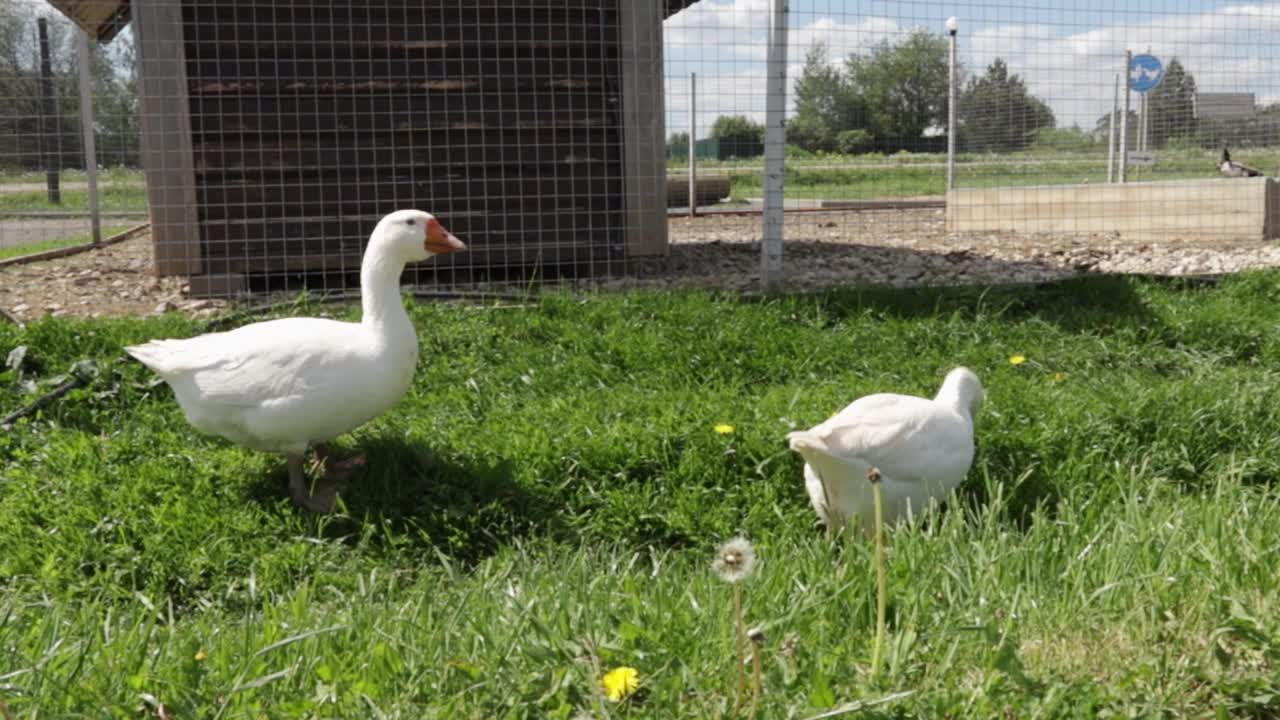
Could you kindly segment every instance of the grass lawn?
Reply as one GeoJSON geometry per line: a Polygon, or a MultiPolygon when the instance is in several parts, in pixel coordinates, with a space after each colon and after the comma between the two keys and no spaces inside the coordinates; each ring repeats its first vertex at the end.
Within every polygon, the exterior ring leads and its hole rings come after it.
{"type": "Polygon", "coordinates": [[[185,424],[168,388],[119,356],[122,343],[200,330],[184,317],[105,321],[40,320],[23,329],[0,324],[0,356],[24,344],[31,370],[0,374],[0,415],[28,403],[26,380],[45,390],[83,356],[97,362],[98,380],[0,437],[0,698],[14,717],[153,717],[194,718],[730,718],[734,693],[732,595],[709,569],[715,545],[739,532],[753,539],[761,563],[743,588],[747,622],[764,626],[762,718],[803,718],[848,703],[895,696],[871,717],[1273,717],[1280,712],[1280,496],[1280,273],[1244,275],[1211,287],[1098,277],[1038,288],[844,292],[758,301],[696,293],[547,296],[524,308],[426,305],[414,309],[423,357],[411,394],[394,410],[344,440],[369,450],[370,466],[347,493],[345,513],[322,519],[297,513],[286,501],[284,461],[197,435],[185,424]],[[819,421],[857,395],[875,391],[933,393],[947,368],[973,367],[988,387],[975,465],[954,503],[922,525],[890,534],[888,663],[878,679],[869,676],[876,582],[868,543],[822,541],[784,433],[819,421]],[[643,693],[616,705],[596,692],[601,673],[624,664],[640,671],[643,693]]]}
{"type": "MultiPolygon", "coordinates": [[[[55,249],[92,242],[92,233],[82,233],[76,235],[12,247],[0,248],[0,260],[15,257],[34,254],[55,249]]],[[[101,231],[101,238],[106,239],[134,226],[128,225],[119,225],[117,226],[102,226],[101,231]]]]}
{"type": "MultiPolygon", "coordinates": [[[[886,197],[939,196],[945,194],[945,154],[874,154],[853,156],[831,155],[812,157],[788,157],[785,184],[785,196],[792,199],[860,200],[886,197]]],[[[1105,147],[1093,152],[1072,152],[1043,148],[996,155],[958,154],[956,169],[956,188],[969,188],[1090,183],[1105,183],[1107,177],[1105,147]]],[[[1158,162],[1154,167],[1130,166],[1127,178],[1133,182],[1221,178],[1216,169],[1218,151],[1168,148],[1154,151],[1158,162]]],[[[760,197],[763,192],[763,158],[749,160],[699,161],[700,173],[729,175],[732,198],[760,197]]],[[[1234,152],[1237,158],[1271,175],[1280,161],[1280,148],[1256,148],[1234,152]]],[[[687,162],[668,161],[668,171],[676,176],[687,172],[687,162]]]]}
{"type": "MultiPolygon", "coordinates": [[[[88,194],[86,190],[72,189],[64,189],[61,193],[61,202],[57,204],[50,203],[45,190],[34,191],[0,192],[0,215],[19,214],[24,211],[38,211],[42,212],[55,211],[88,213],[88,194]]],[[[99,189],[99,207],[102,212],[146,211],[147,205],[145,188],[141,186],[103,184],[99,189]]]]}

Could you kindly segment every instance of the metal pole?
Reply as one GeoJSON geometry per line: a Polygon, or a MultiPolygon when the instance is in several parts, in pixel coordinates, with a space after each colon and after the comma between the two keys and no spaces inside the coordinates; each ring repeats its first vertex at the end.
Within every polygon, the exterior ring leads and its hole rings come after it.
{"type": "Polygon", "coordinates": [[[97,178],[97,166],[95,132],[95,122],[92,101],[92,89],[90,67],[91,60],[87,32],[77,31],[77,50],[79,70],[79,94],[83,152],[87,182],[88,198],[92,237],[94,244],[101,243],[101,230],[97,178]]]}
{"type": "Polygon", "coordinates": [[[787,28],[789,16],[789,0],[772,0],[772,5],[767,62],[766,119],[763,220],[761,252],[761,279],[763,288],[766,292],[778,290],[783,282],[784,186],[785,164],[785,115],[787,95],[787,28]]]}
{"type": "Polygon", "coordinates": [[[1130,89],[1129,74],[1132,63],[1132,51],[1126,51],[1125,74],[1125,88],[1120,130],[1119,159],[1119,183],[1126,183],[1127,159],[1128,118],[1130,110],[1130,89]]]}
{"type": "Polygon", "coordinates": [[[1114,182],[1115,167],[1116,126],[1119,100],[1119,89],[1120,77],[1117,73],[1114,78],[1113,89],[1113,102],[1110,114],[1108,154],[1107,161],[1107,183],[1110,184],[1114,182]]]}
{"type": "Polygon", "coordinates": [[[697,215],[696,172],[697,158],[696,145],[697,141],[696,124],[696,73],[691,73],[690,100],[690,110],[689,117],[690,121],[688,157],[688,176],[689,208],[690,218],[697,215]]]}
{"type": "Polygon", "coordinates": [[[47,23],[46,18],[37,18],[41,71],[40,89],[42,101],[41,112],[41,154],[46,173],[48,200],[51,204],[60,204],[60,180],[57,155],[54,150],[57,140],[59,125],[56,121],[57,110],[54,96],[47,23]]]}
{"type": "Polygon", "coordinates": [[[947,161],[946,187],[949,191],[954,188],[955,154],[956,148],[956,98],[957,94],[956,59],[958,23],[957,18],[953,17],[946,21],[950,38],[949,57],[949,82],[947,161]]]}

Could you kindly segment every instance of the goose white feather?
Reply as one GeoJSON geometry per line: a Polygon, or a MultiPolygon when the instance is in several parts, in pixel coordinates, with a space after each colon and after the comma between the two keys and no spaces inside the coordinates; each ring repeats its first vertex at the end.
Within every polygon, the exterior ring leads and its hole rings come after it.
{"type": "Polygon", "coordinates": [[[308,447],[328,441],[380,415],[399,401],[411,384],[417,358],[417,336],[400,298],[399,278],[406,264],[466,247],[427,212],[406,209],[385,216],[375,228],[363,258],[361,270],[362,318],[359,323],[296,317],[251,324],[237,329],[185,339],[156,340],[124,349],[168,382],[189,423],[202,432],[223,437],[249,449],[286,454],[289,462],[293,501],[314,510],[327,511],[332,505],[332,492],[310,494],[301,477],[302,457],[308,447]]]}
{"type": "Polygon", "coordinates": [[[933,504],[943,501],[948,493],[962,482],[974,458],[974,420],[985,396],[979,378],[964,367],[950,371],[934,399],[883,392],[859,398],[831,418],[808,430],[789,433],[790,448],[803,456],[806,488],[814,510],[832,533],[850,525],[871,533],[873,496],[867,473],[872,467],[880,469],[885,520],[888,525],[925,511],[933,504]]]}

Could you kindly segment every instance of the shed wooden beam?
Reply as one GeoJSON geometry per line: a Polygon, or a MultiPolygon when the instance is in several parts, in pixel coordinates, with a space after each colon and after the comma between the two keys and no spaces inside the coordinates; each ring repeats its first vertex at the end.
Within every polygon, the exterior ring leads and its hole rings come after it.
{"type": "Polygon", "coordinates": [[[201,242],[197,213],[182,11],[181,3],[170,0],[133,0],[132,7],[137,43],[139,74],[141,145],[151,223],[157,275],[197,275],[203,271],[201,242]]]}
{"type": "Polygon", "coordinates": [[[624,157],[625,247],[627,256],[665,255],[668,251],[667,192],[664,91],[663,28],[664,8],[655,3],[619,1],[620,58],[623,94],[624,157]]]}

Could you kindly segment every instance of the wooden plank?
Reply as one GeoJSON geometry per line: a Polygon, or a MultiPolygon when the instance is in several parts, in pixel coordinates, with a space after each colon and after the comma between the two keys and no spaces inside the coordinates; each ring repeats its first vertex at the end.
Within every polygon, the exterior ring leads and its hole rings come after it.
{"type": "Polygon", "coordinates": [[[567,177],[455,178],[424,178],[419,179],[391,178],[381,181],[350,183],[333,182],[312,184],[282,183],[278,185],[247,184],[205,187],[200,190],[200,216],[202,220],[246,219],[384,214],[407,207],[417,207],[444,214],[446,210],[493,210],[505,208],[542,209],[550,208],[591,210],[610,208],[620,193],[620,178],[567,177]]]}
{"type": "MultiPolygon", "coordinates": [[[[268,2],[238,9],[219,4],[189,6],[185,15],[188,25],[197,29],[194,42],[239,45],[295,44],[300,45],[335,44],[367,46],[366,52],[380,53],[402,49],[430,50],[492,44],[535,47],[556,46],[601,46],[598,29],[604,21],[600,10],[554,11],[514,4],[498,9],[459,4],[445,12],[423,8],[396,9],[367,5],[361,9],[329,7],[320,4],[293,12],[268,2]]],[[[288,52],[308,52],[308,48],[290,48],[288,52]]]]}
{"type": "MultiPolygon", "coordinates": [[[[465,241],[476,237],[480,243],[512,243],[530,240],[536,243],[554,239],[556,234],[565,231],[602,231],[622,228],[622,217],[617,209],[605,208],[583,211],[574,210],[538,212],[513,207],[489,211],[432,211],[445,227],[465,241]]],[[[211,248],[208,254],[238,254],[240,245],[298,239],[310,253],[336,239],[342,247],[353,242],[356,247],[369,235],[381,216],[373,214],[325,217],[267,218],[261,220],[208,222],[204,228],[205,243],[211,248]]]]}
{"type": "Polygon", "coordinates": [[[138,58],[142,158],[146,177],[156,271],[158,275],[193,275],[203,272],[196,202],[184,45],[180,5],[170,0],[133,0],[133,11],[138,58]]]}
{"type": "MultiPolygon", "coordinates": [[[[438,257],[418,265],[419,270],[435,270],[453,267],[474,268],[532,267],[542,264],[597,262],[612,258],[622,262],[611,247],[610,234],[591,231],[562,233],[552,242],[536,244],[521,242],[469,246],[468,252],[438,257]]],[[[362,250],[358,247],[336,252],[330,248],[308,252],[295,247],[285,248],[271,243],[244,248],[244,252],[228,256],[213,256],[208,259],[209,273],[214,275],[298,272],[359,272],[362,250]]]]}
{"type": "Polygon", "coordinates": [[[667,188],[665,131],[662,9],[653,3],[618,0],[620,13],[619,39],[621,46],[620,60],[622,79],[622,119],[625,166],[626,250],[629,256],[665,255],[668,251],[667,188]]]}
{"type": "Polygon", "coordinates": [[[592,82],[592,87],[601,87],[613,82],[612,73],[617,61],[605,58],[541,58],[534,60],[490,57],[400,58],[294,58],[285,53],[237,56],[231,49],[212,47],[210,57],[192,57],[187,64],[192,83],[197,92],[208,92],[223,87],[270,82],[285,86],[322,82],[345,83],[375,83],[396,82],[418,84],[424,88],[510,92],[527,90],[530,81],[550,90],[581,88],[592,82]]]}
{"type": "Polygon", "coordinates": [[[210,136],[281,133],[291,135],[326,132],[361,133],[382,133],[408,129],[425,130],[460,127],[606,127],[612,123],[610,98],[602,94],[574,93],[503,94],[451,93],[436,96],[428,91],[409,94],[357,95],[342,94],[287,96],[197,96],[191,100],[192,128],[203,142],[210,136]]]}
{"type": "Polygon", "coordinates": [[[607,94],[611,84],[603,78],[572,77],[560,79],[503,74],[482,78],[469,77],[465,79],[425,79],[420,76],[389,75],[371,76],[378,79],[333,79],[310,77],[282,81],[276,76],[265,79],[232,80],[222,79],[207,82],[193,77],[188,93],[193,96],[298,96],[312,94],[374,95],[379,94],[425,92],[442,99],[454,94],[498,95],[533,93],[556,94],[568,92],[607,94]]]}
{"type": "Polygon", "coordinates": [[[339,145],[327,140],[271,139],[223,142],[217,141],[198,143],[193,148],[196,174],[255,173],[269,178],[290,174],[345,170],[356,167],[376,167],[392,172],[411,167],[468,167],[481,166],[615,164],[620,163],[620,150],[612,134],[598,129],[566,130],[531,130],[498,128],[491,131],[449,130],[422,133],[400,132],[363,138],[359,144],[339,145]]]}

